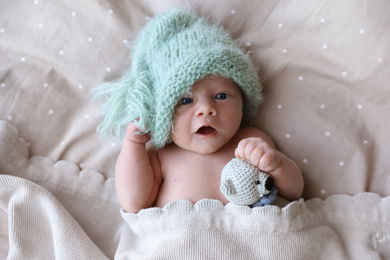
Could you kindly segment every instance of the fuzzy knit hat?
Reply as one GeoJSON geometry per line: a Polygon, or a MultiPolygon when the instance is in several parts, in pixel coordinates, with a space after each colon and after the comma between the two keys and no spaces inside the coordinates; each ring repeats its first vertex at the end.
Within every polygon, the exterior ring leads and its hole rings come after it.
{"type": "Polygon", "coordinates": [[[173,10],[154,17],[141,31],[134,45],[131,69],[123,76],[119,82],[104,84],[94,90],[96,97],[105,97],[106,102],[103,108],[105,119],[98,129],[103,136],[109,134],[120,135],[121,129],[130,122],[134,121],[142,129],[151,134],[153,144],[159,149],[169,143],[172,130],[175,107],[183,95],[190,90],[195,82],[209,75],[218,75],[233,79],[241,89],[244,95],[243,120],[248,120],[254,116],[262,99],[261,90],[262,89],[256,69],[250,58],[231,37],[221,26],[212,23],[206,19],[198,17],[195,13],[181,10],[173,10]]]}

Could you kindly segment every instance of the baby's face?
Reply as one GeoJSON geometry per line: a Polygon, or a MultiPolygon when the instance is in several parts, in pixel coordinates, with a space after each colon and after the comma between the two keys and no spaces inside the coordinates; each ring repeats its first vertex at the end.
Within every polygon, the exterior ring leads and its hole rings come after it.
{"type": "Polygon", "coordinates": [[[184,149],[203,154],[210,154],[217,151],[230,141],[240,127],[242,117],[243,101],[242,95],[240,90],[233,80],[222,77],[209,77],[200,80],[194,84],[190,94],[184,96],[176,107],[174,119],[174,130],[171,136],[172,141],[178,146],[184,149]]]}

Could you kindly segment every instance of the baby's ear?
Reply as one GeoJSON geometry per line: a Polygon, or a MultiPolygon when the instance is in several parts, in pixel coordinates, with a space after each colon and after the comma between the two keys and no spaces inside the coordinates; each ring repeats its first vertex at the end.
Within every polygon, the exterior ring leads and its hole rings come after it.
{"type": "Polygon", "coordinates": [[[229,179],[226,179],[222,180],[221,186],[220,188],[222,192],[225,196],[228,195],[233,195],[237,193],[237,192],[232,181],[229,179]]]}

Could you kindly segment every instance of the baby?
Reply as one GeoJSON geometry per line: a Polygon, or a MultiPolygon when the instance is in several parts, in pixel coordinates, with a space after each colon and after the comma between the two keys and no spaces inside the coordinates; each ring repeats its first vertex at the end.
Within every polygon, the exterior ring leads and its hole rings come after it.
{"type": "Polygon", "coordinates": [[[107,83],[97,90],[100,96],[106,96],[107,101],[105,105],[106,117],[99,130],[104,133],[119,132],[122,126],[127,126],[126,134],[116,166],[116,182],[117,196],[122,209],[128,212],[135,212],[151,206],[162,207],[173,200],[186,199],[195,203],[203,198],[216,199],[227,205],[228,201],[220,191],[221,173],[224,166],[234,157],[244,159],[272,176],[279,195],[289,200],[296,200],[301,196],[303,188],[303,180],[301,172],[297,165],[276,149],[272,140],[267,134],[256,128],[244,126],[254,116],[262,99],[261,88],[256,69],[249,57],[230,36],[224,29],[192,13],[179,10],[174,10],[158,16],[150,21],[140,33],[134,49],[131,71],[123,77],[120,83],[107,83]]]}

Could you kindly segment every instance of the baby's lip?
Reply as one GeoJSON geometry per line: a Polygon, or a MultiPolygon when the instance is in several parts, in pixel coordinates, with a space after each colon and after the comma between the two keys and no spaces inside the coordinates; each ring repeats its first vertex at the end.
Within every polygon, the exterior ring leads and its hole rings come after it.
{"type": "Polygon", "coordinates": [[[216,134],[217,132],[217,131],[214,127],[210,126],[203,126],[199,128],[196,132],[197,135],[204,136],[212,136],[216,134]]]}

